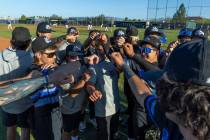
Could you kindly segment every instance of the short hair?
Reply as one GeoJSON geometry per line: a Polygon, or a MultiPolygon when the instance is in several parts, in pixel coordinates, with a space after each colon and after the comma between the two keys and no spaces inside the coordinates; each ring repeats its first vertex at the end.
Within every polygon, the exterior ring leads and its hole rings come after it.
{"type": "Polygon", "coordinates": [[[19,41],[11,40],[10,43],[11,43],[13,48],[19,50],[27,50],[27,49],[30,45],[31,44],[31,40],[23,41],[19,41]]]}
{"type": "Polygon", "coordinates": [[[160,107],[163,112],[175,112],[178,117],[183,124],[184,127],[192,128],[193,132],[193,136],[194,135],[200,139],[198,140],[206,140],[210,138],[210,87],[206,86],[197,85],[189,82],[190,83],[184,83],[170,82],[165,79],[162,79],[158,82],[157,87],[157,93],[159,97],[160,101],[160,107]]]}

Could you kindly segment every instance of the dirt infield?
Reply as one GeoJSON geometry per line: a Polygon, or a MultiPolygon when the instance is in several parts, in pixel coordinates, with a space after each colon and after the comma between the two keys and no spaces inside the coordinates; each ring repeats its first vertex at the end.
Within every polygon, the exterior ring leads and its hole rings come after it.
{"type": "Polygon", "coordinates": [[[9,39],[0,37],[0,51],[1,51],[9,46],[10,42],[10,40],[9,39]]]}

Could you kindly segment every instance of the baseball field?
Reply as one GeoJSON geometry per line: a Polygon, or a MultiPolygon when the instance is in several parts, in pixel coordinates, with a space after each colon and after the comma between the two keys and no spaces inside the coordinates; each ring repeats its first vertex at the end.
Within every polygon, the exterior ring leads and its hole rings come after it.
{"type": "MultiPolygon", "coordinates": [[[[0,49],[2,49],[8,46],[9,44],[9,40],[11,37],[11,31],[7,29],[7,24],[0,24],[0,49]]],[[[86,39],[88,34],[87,27],[85,26],[74,26],[77,27],[80,33],[80,38],[78,39],[82,42],[86,39]]],[[[168,43],[175,40],[177,36],[178,32],[178,30],[165,30],[166,35],[168,40],[168,43]]],[[[27,27],[30,31],[33,37],[35,37],[36,25],[26,24],[14,24],[13,27],[21,27],[19,26],[27,27]]],[[[56,36],[62,35],[66,33],[66,28],[63,26],[56,26],[58,27],[53,27],[53,30],[57,31],[53,33],[55,37],[56,36]]],[[[110,36],[112,36],[113,32],[117,27],[110,27],[108,32],[105,32],[110,36]]],[[[139,35],[142,40],[144,29],[139,29],[140,34],[139,35]]],[[[103,28],[99,27],[94,27],[94,29],[104,30],[103,28]]]]}
{"type": "MultiPolygon", "coordinates": [[[[12,31],[8,30],[7,28],[7,24],[0,24],[0,51],[3,49],[8,47],[10,43],[9,44],[10,40],[12,31]]],[[[81,135],[82,140],[88,140],[88,139],[95,140],[96,134],[95,136],[95,132],[96,130],[88,124],[86,131],[82,134],[81,135]]],[[[166,43],[164,47],[166,47],[169,42],[176,40],[177,34],[178,34],[178,30],[165,30],[168,42],[166,43]]],[[[85,26],[76,26],[78,29],[80,33],[80,38],[78,39],[82,42],[86,39],[88,34],[87,27],[85,26]]],[[[35,37],[36,25],[20,24],[14,24],[13,27],[21,27],[19,26],[27,27],[30,31],[32,35],[32,37],[35,37]]],[[[58,36],[66,34],[66,28],[63,26],[56,26],[58,27],[53,27],[53,30],[57,31],[53,33],[55,37],[58,36]]],[[[122,99],[122,103],[121,101],[122,106],[126,107],[126,100],[122,93],[123,78],[120,78],[119,86],[120,90],[121,97],[122,99]]],[[[0,115],[0,140],[5,140],[5,129],[2,124],[1,112],[0,115]]],[[[119,136],[120,134],[120,140],[125,140],[127,139],[126,132],[127,130],[122,127],[124,126],[121,126],[119,136]]],[[[112,36],[113,32],[116,28],[112,27],[110,27],[108,32],[106,32],[108,36],[112,36]]],[[[143,37],[144,29],[139,29],[140,34],[139,35],[141,40],[143,37]]],[[[104,30],[103,28],[99,27],[94,27],[94,29],[104,30]]],[[[20,131],[20,129],[18,129],[17,137],[19,137],[20,131]]],[[[148,135],[148,139],[154,139],[149,136],[148,135]]],[[[31,138],[32,140],[34,139],[32,138],[31,138]]]]}

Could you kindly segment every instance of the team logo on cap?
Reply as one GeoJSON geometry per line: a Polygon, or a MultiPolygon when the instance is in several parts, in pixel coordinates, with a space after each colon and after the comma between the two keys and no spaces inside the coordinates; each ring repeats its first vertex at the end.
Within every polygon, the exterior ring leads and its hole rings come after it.
{"type": "Polygon", "coordinates": [[[153,27],[152,30],[154,32],[158,32],[158,28],[157,27],[153,27]]]}
{"type": "Polygon", "coordinates": [[[200,30],[198,30],[195,34],[199,36],[204,36],[204,32],[200,30]]]}
{"type": "Polygon", "coordinates": [[[126,34],[121,30],[120,30],[117,35],[118,36],[124,36],[126,34]]]}
{"type": "Polygon", "coordinates": [[[48,31],[49,30],[51,29],[50,25],[46,25],[45,27],[48,31]]]}
{"type": "Polygon", "coordinates": [[[74,29],[70,29],[70,33],[75,33],[78,32],[74,29]]]}

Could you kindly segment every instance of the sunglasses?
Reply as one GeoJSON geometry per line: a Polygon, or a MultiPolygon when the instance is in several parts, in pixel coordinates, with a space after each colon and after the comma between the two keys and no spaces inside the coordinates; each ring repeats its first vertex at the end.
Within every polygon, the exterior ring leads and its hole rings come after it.
{"type": "Polygon", "coordinates": [[[141,48],[141,53],[150,54],[151,53],[153,49],[149,48],[141,48]]]}
{"type": "Polygon", "coordinates": [[[44,52],[42,53],[47,55],[47,58],[52,58],[56,55],[55,52],[51,53],[46,53],[44,52]]]}

